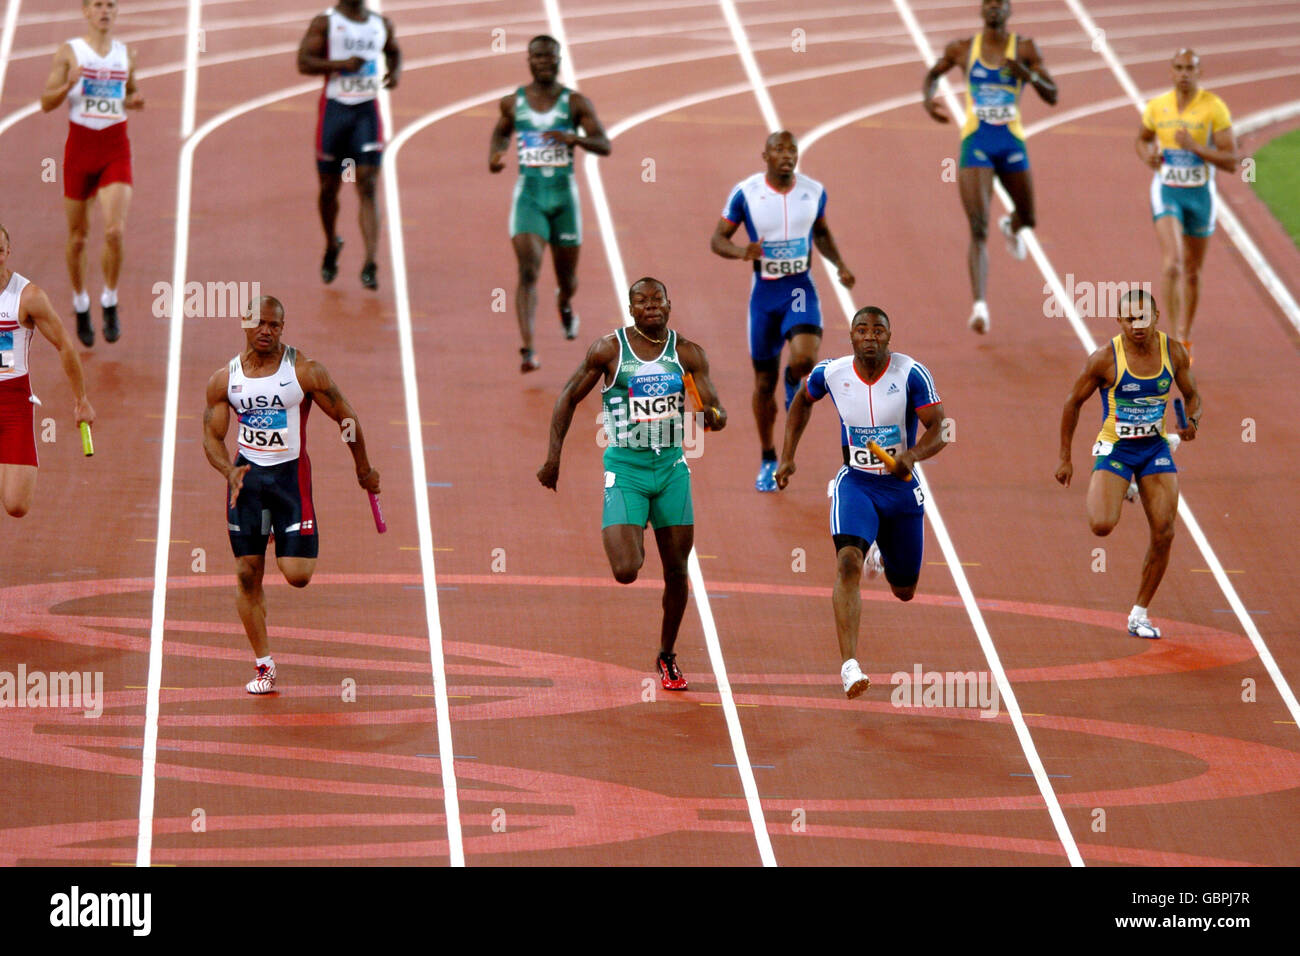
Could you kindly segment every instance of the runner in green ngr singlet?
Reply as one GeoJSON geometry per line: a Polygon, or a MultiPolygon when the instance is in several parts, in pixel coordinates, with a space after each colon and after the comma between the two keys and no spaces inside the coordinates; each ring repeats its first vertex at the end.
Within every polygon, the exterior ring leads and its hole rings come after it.
{"type": "Polygon", "coordinates": [[[704,424],[717,432],[727,421],[710,378],[705,351],[667,328],[671,307],[664,284],[650,276],[635,282],[629,291],[629,312],[635,323],[598,338],[558,398],[551,422],[548,458],[537,474],[542,486],[557,489],[562,446],[577,405],[601,382],[604,426],[604,483],[603,542],[615,580],[626,585],[635,581],[645,559],[644,527],[652,523],[664,570],[665,586],[658,672],[664,689],[684,690],[688,684],[675,663],[674,645],[688,597],[687,564],[693,541],[693,513],[690,472],[684,452],[685,374],[693,375],[704,407],[704,424]]]}

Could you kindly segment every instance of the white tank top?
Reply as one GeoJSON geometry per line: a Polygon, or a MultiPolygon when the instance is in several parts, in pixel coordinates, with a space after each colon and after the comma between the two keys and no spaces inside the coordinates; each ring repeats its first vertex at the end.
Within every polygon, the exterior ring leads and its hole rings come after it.
{"type": "Polygon", "coordinates": [[[126,121],[124,102],[130,66],[128,53],[124,42],[113,40],[108,56],[101,56],[81,37],[68,41],[82,70],[81,78],[68,94],[69,118],[72,123],[93,129],[102,129],[126,121]]]}
{"type": "Polygon", "coordinates": [[[0,381],[18,378],[28,374],[28,361],[29,345],[34,330],[20,324],[20,299],[23,290],[30,281],[14,271],[0,295],[0,381]]]}
{"type": "Polygon", "coordinates": [[[271,375],[249,378],[243,371],[241,358],[237,355],[230,363],[227,399],[238,415],[238,449],[246,460],[261,466],[276,465],[295,460],[305,451],[305,435],[306,415],[300,415],[300,406],[306,396],[298,381],[295,369],[296,349],[286,346],[280,367],[271,375]]]}
{"type": "Polygon", "coordinates": [[[381,61],[387,41],[387,32],[383,17],[372,12],[364,23],[353,21],[331,7],[325,11],[329,19],[327,30],[328,43],[327,58],[331,60],[345,60],[358,55],[366,61],[360,70],[354,73],[346,72],[331,74],[326,82],[325,93],[326,98],[346,104],[360,104],[376,99],[382,79],[381,61]]]}

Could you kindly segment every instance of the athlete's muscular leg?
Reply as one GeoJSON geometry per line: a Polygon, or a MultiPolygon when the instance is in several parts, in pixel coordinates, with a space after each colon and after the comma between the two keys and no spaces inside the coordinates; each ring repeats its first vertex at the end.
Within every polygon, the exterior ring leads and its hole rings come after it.
{"type": "Polygon", "coordinates": [[[661,653],[672,653],[689,596],[688,571],[689,555],[693,546],[694,525],[677,525],[655,529],[655,535],[664,571],[665,588],[662,601],[663,617],[661,632],[661,653]]]}
{"type": "Polygon", "coordinates": [[[70,281],[74,294],[86,291],[85,274],[87,270],[87,243],[89,224],[89,201],[64,198],[65,212],[68,225],[68,237],[65,249],[66,261],[70,281]]]}
{"type": "Polygon", "coordinates": [[[339,208],[339,202],[338,198],[342,180],[340,172],[324,173],[318,171],[319,186],[318,201],[318,208],[328,247],[332,243],[337,233],[336,227],[339,208]]]}
{"type": "Polygon", "coordinates": [[[777,414],[775,395],[778,380],[779,358],[767,361],[755,363],[755,385],[752,398],[752,407],[756,422],[762,451],[774,451],[774,426],[777,414]]]}
{"type": "Polygon", "coordinates": [[[1180,341],[1189,341],[1191,337],[1191,329],[1198,304],[1201,271],[1208,247],[1209,237],[1183,236],[1183,273],[1185,294],[1182,302],[1183,308],[1183,323],[1184,335],[1179,337],[1180,341]]]}
{"type": "Polygon", "coordinates": [[[1091,530],[1094,535],[1106,537],[1118,523],[1124,499],[1128,486],[1128,480],[1111,472],[1101,470],[1092,472],[1087,494],[1087,512],[1091,530]]]}
{"type": "Polygon", "coordinates": [[[1139,490],[1150,528],[1150,543],[1143,562],[1141,581],[1135,603],[1141,607],[1148,607],[1168,566],[1172,542],[1179,495],[1176,473],[1170,472],[1144,476],[1139,483],[1139,490]]]}
{"type": "Polygon", "coordinates": [[[817,362],[821,338],[818,334],[810,333],[801,333],[791,337],[789,343],[788,368],[791,376],[801,380],[805,376],[810,373],[817,362]]]}
{"type": "Polygon", "coordinates": [[[37,470],[35,466],[15,464],[0,464],[0,493],[5,511],[13,517],[20,518],[26,515],[33,505],[37,480],[37,470]]]}
{"type": "Polygon", "coordinates": [[[557,306],[562,310],[570,306],[571,301],[578,288],[577,267],[581,246],[571,246],[552,244],[551,247],[553,264],[558,286],[557,306]]]}
{"type": "Polygon", "coordinates": [[[313,558],[293,557],[277,557],[277,564],[287,583],[296,588],[305,588],[310,581],[316,567],[317,559],[313,558]]]}
{"type": "Polygon", "coordinates": [[[1014,204],[1011,226],[1016,230],[1027,227],[1033,229],[1036,225],[1036,220],[1031,172],[1027,170],[1011,171],[1000,174],[999,178],[1010,196],[1014,204]]]}
{"type": "Polygon", "coordinates": [[[643,535],[643,527],[627,524],[606,526],[602,531],[602,540],[614,577],[620,584],[632,584],[636,579],[645,557],[643,535]]]}
{"type": "Polygon", "coordinates": [[[856,657],[861,611],[860,584],[864,558],[864,554],[859,548],[850,545],[839,549],[837,553],[837,574],[833,594],[833,606],[839,647],[842,663],[856,657]]]}
{"type": "Polygon", "coordinates": [[[986,299],[988,213],[993,180],[993,170],[989,167],[961,167],[958,174],[959,193],[968,221],[971,236],[968,254],[968,267],[973,298],[978,301],[986,299]]]}
{"type": "Polygon", "coordinates": [[[1181,225],[1175,216],[1168,215],[1155,220],[1155,227],[1161,248],[1162,264],[1161,290],[1166,309],[1170,317],[1172,337],[1180,341],[1187,341],[1184,318],[1182,278],[1183,272],[1183,236],[1181,225]]]}
{"type": "Polygon", "coordinates": [[[516,296],[516,314],[523,347],[529,350],[533,349],[533,330],[537,299],[536,287],[546,242],[540,236],[528,233],[521,233],[511,237],[518,265],[518,282],[516,296]]]}
{"type": "Polygon", "coordinates": [[[260,658],[268,656],[270,652],[266,629],[266,611],[265,596],[262,584],[264,571],[265,559],[263,555],[248,555],[236,557],[237,590],[237,610],[255,655],[260,658]]]}
{"type": "MultiPolygon", "coordinates": [[[[359,220],[365,246],[367,264],[376,260],[379,230],[379,216],[376,196],[380,166],[357,165],[356,169],[358,194],[360,203],[359,220]]],[[[337,198],[334,209],[337,213],[337,198]]]]}
{"type": "Polygon", "coordinates": [[[105,242],[101,264],[106,288],[117,290],[124,254],[124,243],[125,225],[132,194],[132,186],[125,183],[115,182],[101,188],[98,193],[98,199],[105,225],[105,242]]]}

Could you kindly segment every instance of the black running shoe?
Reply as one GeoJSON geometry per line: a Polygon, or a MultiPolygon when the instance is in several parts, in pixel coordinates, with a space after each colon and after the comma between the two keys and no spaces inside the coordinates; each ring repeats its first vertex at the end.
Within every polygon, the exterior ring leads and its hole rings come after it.
{"type": "Polygon", "coordinates": [[[336,278],[338,270],[337,266],[339,254],[343,245],[343,240],[336,236],[333,241],[327,248],[323,258],[320,271],[322,280],[325,284],[329,284],[336,278]]]}
{"type": "Polygon", "coordinates": [[[366,263],[361,273],[361,282],[364,287],[371,290],[377,290],[378,286],[377,279],[377,265],[372,261],[366,263]]]}
{"type": "Polygon", "coordinates": [[[94,342],[94,333],[89,310],[82,312],[76,312],[77,336],[83,345],[89,347],[93,346],[94,342]]]}
{"type": "Polygon", "coordinates": [[[539,369],[541,364],[533,349],[520,348],[521,360],[521,373],[527,373],[539,369]]]}
{"type": "Polygon", "coordinates": [[[120,336],[120,328],[118,323],[117,306],[106,306],[103,308],[104,318],[104,337],[107,342],[112,343],[117,341],[120,336]]]}

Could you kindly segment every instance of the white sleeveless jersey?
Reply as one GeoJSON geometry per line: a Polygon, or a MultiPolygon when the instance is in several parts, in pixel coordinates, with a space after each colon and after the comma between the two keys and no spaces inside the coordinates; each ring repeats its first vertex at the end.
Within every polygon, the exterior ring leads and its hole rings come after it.
{"type": "Polygon", "coordinates": [[[886,368],[876,380],[868,382],[858,372],[852,355],[821,361],[808,376],[806,388],[809,396],[815,401],[829,394],[843,423],[841,439],[845,452],[846,464],[857,470],[876,475],[889,474],[884,465],[867,447],[867,441],[873,441],[893,457],[915,444],[918,419],[916,410],[941,402],[928,370],[920,363],[905,354],[893,352],[886,368]]]}
{"type": "Polygon", "coordinates": [[[0,381],[18,378],[28,374],[28,358],[30,341],[34,330],[20,324],[20,300],[23,289],[29,284],[29,280],[14,271],[0,295],[0,381]]]}
{"type": "Polygon", "coordinates": [[[81,78],[67,95],[70,122],[92,129],[102,129],[126,121],[124,102],[130,66],[128,52],[124,42],[113,40],[108,56],[101,56],[81,37],[69,41],[81,71],[81,78]]]}
{"type": "Polygon", "coordinates": [[[331,60],[344,60],[357,56],[367,60],[360,71],[330,74],[324,91],[326,98],[350,105],[368,102],[376,98],[383,78],[383,50],[387,43],[387,30],[383,19],[379,14],[371,13],[365,22],[355,22],[332,7],[324,11],[329,19],[327,30],[327,58],[331,60]]]}
{"type": "Polygon", "coordinates": [[[280,367],[271,375],[251,378],[244,374],[240,355],[230,361],[227,399],[238,415],[238,437],[239,451],[249,462],[263,466],[276,465],[295,460],[305,451],[305,430],[307,414],[300,414],[300,407],[305,397],[295,371],[296,349],[286,346],[280,367]]]}
{"type": "Polygon", "coordinates": [[[800,173],[795,174],[792,188],[783,194],[769,184],[764,173],[757,173],[738,183],[731,192],[722,213],[722,217],[735,224],[744,223],[750,240],[763,242],[762,258],[755,262],[755,271],[762,279],[777,279],[805,272],[810,269],[814,223],[825,215],[826,193],[822,184],[800,173]]]}

